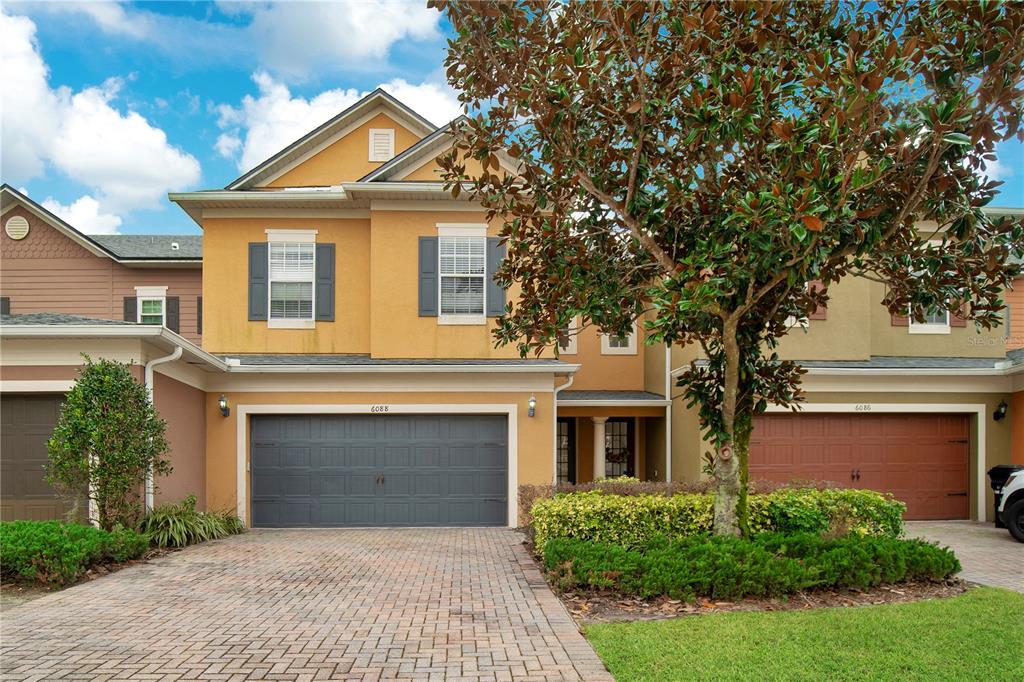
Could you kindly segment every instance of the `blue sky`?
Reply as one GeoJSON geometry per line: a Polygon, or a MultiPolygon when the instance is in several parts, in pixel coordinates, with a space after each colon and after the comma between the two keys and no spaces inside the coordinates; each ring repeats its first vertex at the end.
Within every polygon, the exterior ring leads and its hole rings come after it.
{"type": "MultiPolygon", "coordinates": [[[[133,233],[199,232],[189,218],[166,200],[166,192],[223,187],[241,173],[380,85],[438,125],[459,114],[455,93],[445,84],[442,68],[448,24],[424,2],[380,1],[256,3],[226,2],[24,2],[8,0],[0,16],[0,58],[5,80],[0,177],[85,231],[133,233]]],[[[996,205],[1024,206],[1024,146],[1014,142],[1001,145],[995,175],[1006,183],[996,205]]]]}

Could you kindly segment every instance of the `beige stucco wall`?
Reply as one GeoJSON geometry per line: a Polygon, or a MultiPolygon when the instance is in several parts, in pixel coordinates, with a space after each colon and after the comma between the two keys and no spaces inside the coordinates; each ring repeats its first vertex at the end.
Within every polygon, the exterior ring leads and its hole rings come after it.
{"type": "Polygon", "coordinates": [[[564,362],[582,365],[575,375],[574,382],[570,390],[645,390],[645,356],[652,350],[643,344],[642,339],[637,340],[637,354],[627,355],[603,354],[601,347],[601,334],[597,328],[591,325],[579,331],[576,336],[576,354],[561,353],[560,357],[564,362]]]}
{"type": "Polygon", "coordinates": [[[872,355],[871,340],[870,281],[854,278],[848,278],[828,288],[830,300],[825,320],[809,320],[806,327],[794,326],[780,344],[779,353],[781,358],[799,360],[866,360],[872,355]]]}
{"type": "MultiPolygon", "coordinates": [[[[206,496],[208,509],[234,509],[236,504],[237,468],[237,429],[242,405],[353,405],[367,406],[384,404],[392,406],[425,405],[500,405],[515,404],[517,408],[517,481],[518,485],[550,483],[553,473],[553,446],[552,393],[535,393],[537,401],[535,418],[527,416],[527,403],[531,392],[362,392],[340,393],[329,392],[303,393],[228,392],[226,396],[232,408],[230,417],[221,417],[217,404],[219,394],[209,393],[206,400],[207,429],[206,496]]],[[[515,519],[510,517],[510,524],[515,526],[515,519]]]]}
{"type": "Polygon", "coordinates": [[[383,164],[369,161],[369,129],[374,128],[394,129],[395,133],[394,140],[394,152],[396,156],[419,141],[420,137],[382,112],[321,151],[269,183],[266,187],[294,187],[327,186],[356,181],[383,164]]]}

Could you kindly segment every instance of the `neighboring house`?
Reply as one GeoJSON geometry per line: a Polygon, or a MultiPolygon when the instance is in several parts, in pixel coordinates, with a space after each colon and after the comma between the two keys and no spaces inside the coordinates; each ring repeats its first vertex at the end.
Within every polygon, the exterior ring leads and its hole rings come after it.
{"type": "MultiPolygon", "coordinates": [[[[684,406],[673,378],[696,354],[644,343],[640,329],[624,339],[574,327],[558,350],[523,360],[512,346],[494,347],[495,319],[516,295],[495,285],[491,276],[504,254],[497,222],[489,222],[479,206],[444,189],[435,158],[450,148],[449,126],[437,128],[383,91],[376,91],[222,189],[170,195],[203,229],[202,338],[181,320],[178,333],[157,325],[29,315],[3,318],[2,390],[6,401],[51,396],[20,442],[43,440],[81,353],[130,360],[142,375],[144,365],[182,348],[182,357],[154,366],[156,406],[194,414],[194,419],[168,417],[170,434],[201,439],[171,453],[202,476],[193,486],[208,508],[234,508],[252,526],[382,525],[516,525],[518,485],[591,480],[596,476],[631,475],[651,480],[700,478],[704,450],[695,413],[684,406]]],[[[994,422],[992,415],[1004,399],[1017,414],[1024,406],[1024,358],[1007,358],[1001,333],[985,334],[940,315],[924,327],[887,315],[876,286],[855,280],[833,288],[828,310],[819,311],[785,343],[784,352],[808,366],[806,414],[769,414],[759,421],[750,463],[753,477],[832,479],[844,484],[891,490],[909,502],[911,517],[983,517],[989,512],[983,469],[1011,458],[1010,424],[1024,424],[1021,414],[994,422]]],[[[116,296],[98,317],[119,319],[116,296]]],[[[184,492],[159,480],[166,499],[184,492]]],[[[34,312],[12,303],[12,313],[34,312]]]]}

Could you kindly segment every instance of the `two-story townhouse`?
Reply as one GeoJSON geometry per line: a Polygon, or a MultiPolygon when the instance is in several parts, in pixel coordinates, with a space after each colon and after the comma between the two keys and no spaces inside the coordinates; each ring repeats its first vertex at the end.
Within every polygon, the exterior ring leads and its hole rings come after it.
{"type": "MultiPolygon", "coordinates": [[[[48,336],[4,341],[0,371],[0,431],[2,436],[0,490],[3,518],[46,518],[60,516],[66,507],[45,481],[46,441],[53,429],[63,394],[75,379],[83,354],[130,361],[139,380],[145,380],[145,359],[168,353],[154,347],[147,350],[124,334],[172,332],[196,344],[202,335],[202,237],[195,235],[85,235],[12,187],[0,186],[0,313],[1,325],[12,334],[33,326],[52,329],[48,336]],[[67,337],[62,328],[105,327],[118,340],[98,344],[83,337],[67,337]]],[[[160,372],[150,378],[155,403],[167,421],[174,473],[162,481],[156,499],[173,501],[190,492],[205,497],[205,437],[202,431],[205,415],[197,388],[160,372]]]]}
{"type": "MultiPolygon", "coordinates": [[[[196,392],[178,402],[202,413],[203,489],[208,508],[233,508],[255,526],[516,524],[517,485],[630,474],[648,480],[696,480],[702,476],[703,443],[694,411],[684,408],[674,376],[696,356],[693,349],[644,344],[642,324],[627,338],[609,337],[578,320],[563,345],[538,358],[521,359],[513,348],[493,345],[494,319],[517,294],[499,289],[490,278],[503,254],[498,225],[464,195],[455,199],[440,181],[436,157],[450,148],[449,126],[438,128],[378,90],[221,189],[171,195],[203,230],[203,332],[200,346],[169,329],[131,323],[4,318],[2,365],[34,363],[26,382],[51,365],[77,365],[77,350],[132,359],[141,369],[157,359],[152,373],[179,381],[196,392]]],[[[1024,457],[1024,355],[1004,349],[1003,331],[981,334],[953,316],[934,316],[925,326],[886,313],[878,285],[853,279],[833,286],[828,307],[795,327],[782,352],[806,366],[807,405],[801,414],[773,412],[758,420],[751,455],[751,476],[778,480],[815,479],[892,491],[906,501],[912,518],[991,517],[984,469],[1024,457]]]]}

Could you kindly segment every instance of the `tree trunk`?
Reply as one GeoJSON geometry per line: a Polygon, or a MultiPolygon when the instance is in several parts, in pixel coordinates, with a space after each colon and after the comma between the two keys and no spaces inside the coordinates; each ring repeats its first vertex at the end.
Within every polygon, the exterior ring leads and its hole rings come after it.
{"type": "Polygon", "coordinates": [[[741,534],[740,518],[738,510],[742,494],[740,458],[737,454],[736,411],[739,387],[740,353],[737,340],[737,315],[724,319],[722,338],[725,360],[722,411],[722,420],[725,433],[725,438],[717,449],[714,471],[715,475],[714,534],[737,536],[741,534]]]}

